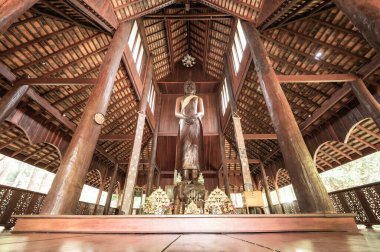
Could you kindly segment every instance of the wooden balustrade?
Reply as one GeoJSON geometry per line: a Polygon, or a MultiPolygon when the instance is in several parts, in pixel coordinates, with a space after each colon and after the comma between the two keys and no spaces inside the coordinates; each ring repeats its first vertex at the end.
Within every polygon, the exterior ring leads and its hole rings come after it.
{"type": "MultiPolygon", "coordinates": [[[[10,216],[15,215],[31,215],[38,215],[40,212],[42,204],[46,196],[46,194],[39,193],[22,189],[1,185],[0,186],[0,224],[8,228],[12,227],[15,223],[15,219],[10,216]]],[[[92,215],[96,204],[87,203],[83,202],[79,202],[76,209],[75,214],[78,215],[92,215]]],[[[102,215],[103,213],[104,206],[99,206],[97,209],[96,215],[102,215]]],[[[116,213],[116,209],[111,207],[108,214],[115,215],[116,213]]]]}
{"type": "MultiPolygon", "coordinates": [[[[380,225],[380,182],[367,185],[338,191],[329,193],[330,198],[338,214],[339,213],[357,213],[356,222],[358,224],[371,225],[380,225]]],[[[3,225],[8,228],[12,227],[15,223],[15,219],[11,217],[12,215],[35,214],[39,214],[41,206],[46,195],[44,194],[16,188],[0,185],[0,225],[3,225]]],[[[94,204],[79,202],[75,214],[78,215],[91,215],[95,207],[94,204]]],[[[296,214],[300,213],[297,201],[286,203],[282,203],[286,214],[296,214]]],[[[280,204],[276,204],[274,207],[274,212],[278,214],[282,213],[280,204]]],[[[104,206],[99,206],[96,215],[102,215],[104,206]]],[[[117,210],[114,208],[110,208],[109,214],[115,215],[117,210]]]]}
{"type": "MultiPolygon", "coordinates": [[[[373,225],[380,225],[380,183],[378,182],[376,183],[370,184],[329,193],[330,198],[337,213],[357,213],[356,220],[356,224],[373,225]]],[[[286,214],[295,214],[300,213],[299,210],[297,200],[289,203],[282,203],[286,214]]],[[[275,213],[280,214],[281,212],[281,208],[279,204],[275,204],[274,207],[275,213]]]]}

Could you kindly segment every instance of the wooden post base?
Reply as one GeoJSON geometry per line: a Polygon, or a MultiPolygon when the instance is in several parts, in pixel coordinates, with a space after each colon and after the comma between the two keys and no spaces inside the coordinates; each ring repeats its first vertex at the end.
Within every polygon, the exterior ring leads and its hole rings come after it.
{"type": "Polygon", "coordinates": [[[65,215],[23,215],[15,216],[17,220],[13,233],[28,232],[76,233],[245,233],[268,232],[294,232],[327,231],[340,231],[355,232],[358,230],[355,222],[355,215],[351,214],[293,214],[289,215],[178,215],[156,216],[87,216],[65,215]]]}

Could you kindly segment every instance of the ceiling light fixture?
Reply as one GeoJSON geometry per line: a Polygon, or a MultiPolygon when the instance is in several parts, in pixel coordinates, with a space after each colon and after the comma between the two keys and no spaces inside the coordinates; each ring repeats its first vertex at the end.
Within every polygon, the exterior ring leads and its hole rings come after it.
{"type": "Polygon", "coordinates": [[[315,58],[315,59],[320,60],[322,56],[322,52],[320,51],[316,53],[315,58]]]}
{"type": "Polygon", "coordinates": [[[186,54],[182,60],[183,65],[188,68],[189,68],[194,66],[196,62],[195,63],[195,58],[191,56],[188,53],[187,56],[186,54]]]}

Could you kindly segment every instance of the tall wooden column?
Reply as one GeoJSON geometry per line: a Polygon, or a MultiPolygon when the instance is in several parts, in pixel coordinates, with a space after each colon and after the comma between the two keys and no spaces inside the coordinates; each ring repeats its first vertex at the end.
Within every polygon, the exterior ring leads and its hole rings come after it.
{"type": "Polygon", "coordinates": [[[356,97],[360,103],[367,112],[369,116],[371,116],[379,128],[380,130],[380,105],[372,94],[370,93],[362,79],[358,79],[350,83],[353,91],[356,97]]]}
{"type": "Polygon", "coordinates": [[[321,213],[335,212],[326,190],[318,174],[312,158],[308,150],[296,121],[275,73],[260,37],[259,33],[253,25],[243,20],[242,24],[250,49],[255,65],[261,87],[275,131],[277,135],[279,145],[287,168],[291,177],[301,212],[308,213],[321,213]]]}
{"type": "Polygon", "coordinates": [[[346,14],[351,21],[358,29],[370,44],[380,53],[380,1],[376,0],[332,0],[342,12],[346,14]]]}
{"type": "Polygon", "coordinates": [[[116,163],[115,167],[114,167],[111,179],[110,184],[108,188],[108,191],[106,201],[103,212],[103,215],[108,215],[109,210],[111,202],[113,191],[114,186],[115,186],[118,170],[118,163],[116,163]]]}
{"type": "Polygon", "coordinates": [[[3,34],[8,29],[10,25],[16,21],[19,17],[35,4],[39,0],[4,0],[0,5],[0,34],[3,34]]]}
{"type": "Polygon", "coordinates": [[[233,93],[229,68],[228,67],[228,62],[226,56],[224,58],[225,73],[226,71],[227,92],[229,97],[229,101],[231,108],[231,112],[235,134],[235,138],[238,149],[239,158],[241,166],[243,177],[243,183],[245,191],[251,191],[256,190],[256,186],[252,183],[252,179],[249,167],[249,165],[244,139],[240,118],[237,113],[237,109],[236,104],[233,93]]]}
{"type": "Polygon", "coordinates": [[[156,165],[156,159],[157,145],[159,129],[161,112],[161,98],[160,96],[157,106],[157,110],[156,123],[152,138],[152,147],[150,163],[149,171],[148,176],[147,193],[148,197],[152,192],[153,185],[154,173],[156,165]]]}
{"type": "Polygon", "coordinates": [[[102,64],[97,82],[93,89],[86,106],[80,122],[74,134],[56,175],[51,188],[45,200],[40,214],[71,214],[75,212],[75,207],[78,202],[87,172],[92,159],[101,129],[102,125],[95,122],[94,117],[96,114],[105,116],[112,92],[114,80],[120,63],[124,48],[127,44],[128,39],[132,26],[132,22],[125,22],[120,25],[115,33],[102,64]]]}
{"type": "Polygon", "coordinates": [[[161,173],[160,171],[157,171],[156,183],[156,187],[157,189],[160,185],[160,181],[161,173]]]}
{"type": "Polygon", "coordinates": [[[264,188],[268,204],[269,211],[270,213],[274,213],[274,209],[273,204],[271,199],[270,190],[266,174],[264,165],[261,161],[260,163],[260,166],[262,179],[264,186],[264,188]]]}
{"type": "Polygon", "coordinates": [[[133,192],[137,175],[141,149],[145,121],[148,96],[152,84],[153,74],[153,57],[150,55],[148,65],[147,74],[144,86],[142,97],[140,101],[136,128],[134,142],[128,166],[128,174],[126,178],[122,203],[120,214],[124,212],[124,214],[129,214],[131,209],[131,205],[133,196],[133,192]]]}
{"type": "Polygon", "coordinates": [[[26,93],[28,91],[29,87],[28,85],[22,85],[18,86],[15,86],[11,89],[1,98],[0,103],[0,123],[2,123],[11,113],[17,106],[23,97],[26,93]]]}
{"type": "Polygon", "coordinates": [[[219,135],[220,147],[222,164],[223,178],[225,190],[225,192],[229,197],[230,195],[229,179],[228,168],[225,159],[225,138],[222,132],[220,130],[219,135]]]}

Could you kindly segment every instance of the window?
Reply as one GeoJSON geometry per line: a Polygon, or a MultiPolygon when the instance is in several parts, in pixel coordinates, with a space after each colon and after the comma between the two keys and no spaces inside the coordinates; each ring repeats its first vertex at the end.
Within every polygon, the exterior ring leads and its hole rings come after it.
{"type": "Polygon", "coordinates": [[[148,99],[148,103],[152,113],[154,114],[155,105],[156,93],[153,85],[152,83],[150,90],[149,89],[148,99]]]}
{"type": "Polygon", "coordinates": [[[227,84],[226,77],[223,82],[223,84],[221,92],[221,100],[222,114],[224,115],[226,111],[229,101],[229,97],[228,93],[227,84]]]}
{"type": "MultiPolygon", "coordinates": [[[[281,204],[288,203],[290,203],[297,200],[294,191],[292,184],[279,188],[279,192],[281,200],[281,204]]],[[[279,199],[278,199],[276,191],[271,191],[270,193],[271,201],[272,199],[272,204],[275,205],[279,204],[279,199]]],[[[266,195],[264,191],[263,190],[262,195],[264,199],[264,204],[266,208],[268,206],[266,195]]]]}
{"type": "Polygon", "coordinates": [[[380,152],[376,152],[356,160],[352,161],[330,170],[320,173],[319,175],[328,192],[332,192],[336,191],[378,182],[380,181],[380,176],[374,176],[374,174],[380,174],[380,152]]]}
{"type": "Polygon", "coordinates": [[[142,67],[142,63],[144,52],[143,44],[142,41],[141,36],[138,30],[138,26],[136,21],[135,21],[132,28],[128,41],[128,45],[132,53],[132,57],[136,65],[136,68],[139,74],[141,74],[142,67]]]}
{"type": "MultiPolygon", "coordinates": [[[[40,193],[47,194],[53,182],[55,175],[54,173],[47,171],[31,165],[9,157],[0,154],[0,184],[21,189],[23,189],[40,193]]],[[[95,204],[99,190],[99,189],[86,185],[84,185],[80,197],[80,201],[95,204]]],[[[103,190],[100,201],[100,205],[104,206],[107,196],[107,192],[103,190]]],[[[111,202],[111,207],[114,207],[117,203],[117,195],[113,194],[111,202]]]]}
{"type": "Polygon", "coordinates": [[[247,43],[243,30],[241,25],[240,20],[238,20],[236,32],[234,36],[234,38],[232,48],[232,55],[235,73],[237,73],[239,70],[241,62],[243,57],[243,53],[247,43]]]}

